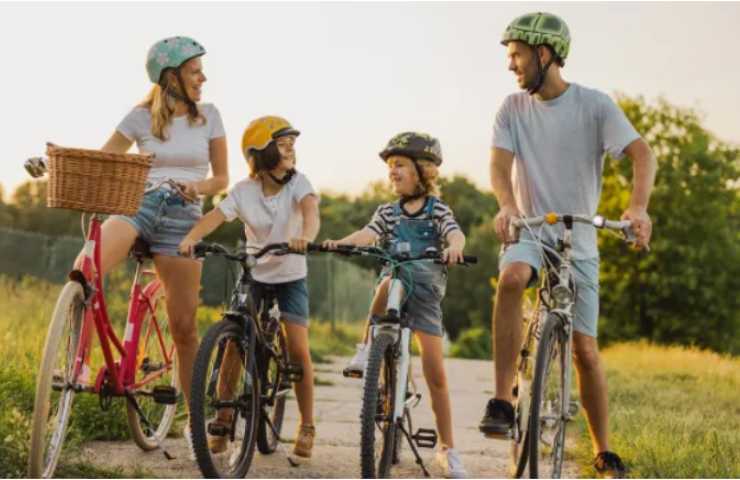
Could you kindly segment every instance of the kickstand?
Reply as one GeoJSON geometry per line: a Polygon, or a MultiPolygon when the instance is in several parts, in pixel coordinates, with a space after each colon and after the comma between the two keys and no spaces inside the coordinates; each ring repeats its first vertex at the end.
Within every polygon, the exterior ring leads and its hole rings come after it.
{"type": "Polygon", "coordinates": [[[153,432],[154,430],[150,422],[140,407],[134,396],[128,391],[125,392],[127,401],[132,405],[140,419],[144,424],[146,436],[151,436],[155,442],[158,449],[160,449],[167,460],[173,460],[177,457],[172,456],[164,447],[159,439],[153,432]]]}
{"type": "Polygon", "coordinates": [[[261,415],[264,419],[277,440],[277,449],[281,451],[285,455],[288,462],[291,467],[298,467],[300,464],[293,459],[284,447],[282,438],[277,431],[266,412],[263,406],[261,409],[261,415]]]}
{"type": "Polygon", "coordinates": [[[426,468],[410,435],[403,426],[402,422],[399,422],[398,427],[406,438],[416,459],[416,463],[419,465],[423,472],[425,477],[429,479],[430,475],[426,468]]]}

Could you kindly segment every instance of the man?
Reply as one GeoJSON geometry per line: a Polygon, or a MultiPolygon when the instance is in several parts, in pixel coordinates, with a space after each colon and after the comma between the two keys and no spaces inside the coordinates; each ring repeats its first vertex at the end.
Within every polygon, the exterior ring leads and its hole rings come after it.
{"type": "MultiPolygon", "coordinates": [[[[634,182],[630,203],[622,218],[631,220],[640,247],[648,246],[651,233],[651,223],[647,210],[656,170],[656,162],[650,149],[615,103],[606,94],[563,80],[561,73],[570,45],[570,34],[566,23],[557,16],[546,13],[532,13],[517,18],[507,27],[502,40],[507,49],[509,68],[516,76],[519,87],[526,91],[509,95],[498,111],[494,125],[490,168],[492,186],[501,209],[494,220],[497,236],[504,242],[510,241],[508,227],[511,219],[520,216],[536,216],[551,212],[595,215],[601,191],[603,162],[606,152],[618,160],[627,155],[633,162],[634,182]]],[[[573,236],[573,255],[577,281],[577,297],[574,313],[573,352],[579,382],[580,398],[586,412],[595,456],[594,464],[599,473],[608,476],[624,476],[625,468],[619,456],[609,450],[606,378],[600,361],[597,342],[598,298],[598,254],[595,228],[576,223],[573,236]]],[[[495,397],[489,401],[479,429],[488,436],[505,438],[510,435],[514,420],[513,391],[516,358],[522,343],[522,299],[525,288],[535,284],[541,265],[539,248],[529,242],[513,243],[501,253],[493,320],[495,367],[495,397]]],[[[556,239],[555,226],[544,231],[545,241],[556,239]]]]}

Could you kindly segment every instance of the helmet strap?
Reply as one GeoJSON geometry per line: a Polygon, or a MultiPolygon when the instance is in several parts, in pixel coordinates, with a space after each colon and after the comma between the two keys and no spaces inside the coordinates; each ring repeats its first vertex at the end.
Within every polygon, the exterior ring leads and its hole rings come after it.
{"type": "Polygon", "coordinates": [[[185,89],[181,74],[179,67],[175,69],[175,73],[180,89],[183,92],[178,92],[176,89],[168,87],[167,90],[168,94],[177,99],[185,103],[188,109],[189,114],[193,117],[197,117],[198,115],[197,105],[195,103],[188,95],[185,89]]]}
{"type": "Polygon", "coordinates": [[[536,94],[540,90],[544,84],[546,77],[547,72],[555,59],[551,54],[551,59],[543,66],[540,60],[539,55],[538,46],[532,46],[537,62],[537,66],[538,70],[535,85],[527,89],[530,95],[536,94]]]}
{"type": "Polygon", "coordinates": [[[422,180],[423,176],[423,172],[416,159],[412,159],[412,163],[413,163],[417,172],[418,177],[419,181],[415,190],[415,192],[410,195],[402,195],[401,198],[403,202],[407,202],[413,200],[423,197],[427,194],[426,188],[425,188],[422,180]]]}
{"type": "Polygon", "coordinates": [[[292,178],[295,175],[296,171],[294,168],[290,168],[281,179],[274,176],[271,172],[267,172],[271,179],[276,183],[280,185],[284,185],[288,183],[292,178]]]}

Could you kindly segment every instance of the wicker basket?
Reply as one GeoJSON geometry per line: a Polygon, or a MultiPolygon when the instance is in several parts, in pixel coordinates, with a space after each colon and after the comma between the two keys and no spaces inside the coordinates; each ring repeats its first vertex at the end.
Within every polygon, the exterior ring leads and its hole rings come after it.
{"type": "Polygon", "coordinates": [[[60,147],[47,142],[47,154],[49,158],[49,177],[47,207],[61,208],[93,213],[133,215],[138,211],[145,188],[145,184],[150,167],[152,155],[126,154],[111,153],[93,150],[60,147]]]}

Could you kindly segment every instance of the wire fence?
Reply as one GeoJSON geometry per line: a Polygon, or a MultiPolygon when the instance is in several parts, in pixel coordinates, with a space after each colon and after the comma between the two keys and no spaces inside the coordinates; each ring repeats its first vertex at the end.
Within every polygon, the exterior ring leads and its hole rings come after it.
{"type": "MultiPolygon", "coordinates": [[[[308,278],[311,318],[320,321],[345,323],[363,321],[367,315],[372,290],[375,283],[375,273],[329,253],[308,256],[308,278]]],[[[42,278],[53,283],[63,283],[83,243],[82,238],[67,236],[53,236],[37,233],[0,228],[0,274],[19,279],[26,275],[42,278]]],[[[209,257],[204,263],[201,285],[201,299],[204,304],[213,306],[226,303],[238,272],[235,264],[219,257],[209,257]]],[[[133,273],[133,262],[128,262],[127,266],[133,273]]]]}

